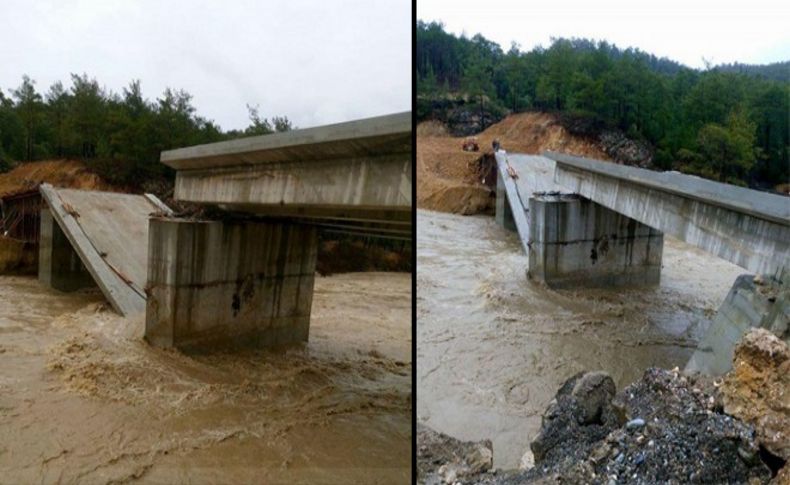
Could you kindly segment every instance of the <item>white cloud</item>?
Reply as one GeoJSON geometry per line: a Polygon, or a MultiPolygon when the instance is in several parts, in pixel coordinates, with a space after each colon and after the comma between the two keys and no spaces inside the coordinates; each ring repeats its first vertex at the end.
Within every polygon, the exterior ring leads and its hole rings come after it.
{"type": "Polygon", "coordinates": [[[498,43],[506,50],[514,40],[526,51],[537,45],[549,46],[551,37],[577,37],[608,41],[622,47],[636,47],[660,57],[667,57],[692,67],[703,67],[703,58],[717,64],[726,62],[767,63],[790,59],[790,3],[764,0],[737,1],[683,0],[667,0],[659,2],[645,2],[618,0],[553,0],[538,2],[511,0],[470,1],[466,0],[419,0],[417,10],[418,19],[442,21],[448,30],[457,34],[465,31],[469,36],[479,33],[498,43]]]}
{"type": "Polygon", "coordinates": [[[307,127],[411,109],[411,3],[407,0],[314,2],[306,0],[276,1],[230,0],[226,1],[152,0],[128,1],[81,0],[66,2],[55,0],[3,0],[0,6],[3,27],[0,32],[0,88],[5,92],[19,85],[23,74],[31,75],[42,93],[57,79],[70,86],[69,73],[87,73],[117,93],[133,79],[141,79],[144,94],[153,100],[167,87],[182,88],[193,94],[198,113],[219,123],[224,129],[243,128],[248,122],[245,104],[259,104],[261,116],[286,115],[298,126],[307,127]]]}

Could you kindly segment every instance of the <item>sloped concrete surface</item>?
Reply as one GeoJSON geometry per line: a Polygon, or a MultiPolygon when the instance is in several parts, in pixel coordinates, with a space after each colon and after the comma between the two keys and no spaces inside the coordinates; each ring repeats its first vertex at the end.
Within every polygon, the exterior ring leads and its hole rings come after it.
{"type": "Polygon", "coordinates": [[[514,225],[521,239],[525,254],[529,254],[528,243],[530,239],[529,212],[529,199],[536,193],[558,192],[571,193],[554,183],[554,172],[556,164],[553,160],[543,156],[516,154],[509,154],[502,149],[495,154],[497,163],[498,175],[498,182],[503,185],[496,190],[502,191],[501,197],[498,193],[497,208],[497,217],[502,225],[512,217],[514,225]],[[512,168],[517,177],[513,178],[508,172],[508,165],[512,168]],[[508,216],[503,215],[508,208],[508,216]]]}
{"type": "Polygon", "coordinates": [[[44,183],[40,190],[55,220],[104,294],[115,310],[124,316],[145,311],[145,288],[147,277],[149,215],[155,212],[161,212],[163,204],[151,195],[138,195],[69,189],[58,189],[44,183]]]}

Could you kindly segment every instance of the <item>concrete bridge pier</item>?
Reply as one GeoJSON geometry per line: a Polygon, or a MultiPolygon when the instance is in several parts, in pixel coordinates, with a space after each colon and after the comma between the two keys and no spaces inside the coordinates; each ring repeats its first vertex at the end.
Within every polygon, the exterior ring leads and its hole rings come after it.
{"type": "Polygon", "coordinates": [[[752,328],[764,328],[790,344],[790,270],[785,270],[777,277],[756,277],[752,274],[745,274],[738,277],[721,305],[714,319],[685,368],[686,372],[699,372],[709,375],[724,375],[732,369],[734,349],[743,336],[752,328]]]}
{"type": "Polygon", "coordinates": [[[42,208],[40,214],[40,232],[38,278],[43,284],[60,291],[74,291],[82,288],[96,286],[94,280],[65,234],[55,220],[49,209],[42,208]]]}
{"type": "Polygon", "coordinates": [[[246,220],[205,221],[154,217],[149,222],[149,254],[145,339],[151,343],[162,347],[199,348],[228,344],[267,346],[304,342],[308,337],[317,253],[317,229],[313,226],[289,222],[265,222],[246,220]]]}
{"type": "Polygon", "coordinates": [[[529,200],[529,263],[528,278],[544,283],[553,288],[640,286],[659,284],[663,249],[663,233],[601,205],[575,194],[545,194],[535,193],[529,200]]]}

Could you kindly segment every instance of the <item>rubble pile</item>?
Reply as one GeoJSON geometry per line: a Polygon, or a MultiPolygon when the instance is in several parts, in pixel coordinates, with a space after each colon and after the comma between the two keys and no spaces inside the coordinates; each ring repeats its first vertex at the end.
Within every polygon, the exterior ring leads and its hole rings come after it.
{"type": "MultiPolygon", "coordinates": [[[[695,381],[677,371],[649,368],[642,379],[625,388],[608,403],[601,403],[604,418],[601,424],[585,424],[579,411],[586,405],[583,395],[574,403],[559,407],[559,412],[569,416],[556,418],[557,406],[553,403],[544,419],[541,434],[532,446],[533,453],[545,434],[551,433],[558,447],[541,454],[535,453],[536,466],[522,478],[529,479],[550,476],[578,483],[655,483],[671,481],[723,483],[768,482],[772,472],[761,460],[754,431],[751,426],[721,412],[714,397],[707,395],[695,381]],[[601,438],[599,430],[586,433],[584,429],[591,426],[607,426],[610,431],[601,438]],[[557,427],[559,420],[566,420],[569,426],[557,427]]],[[[564,398],[558,394],[556,402],[560,403],[564,398]]]]}
{"type": "Polygon", "coordinates": [[[417,440],[418,446],[417,461],[418,481],[427,485],[433,485],[458,482],[465,483],[477,483],[491,471],[493,462],[493,452],[491,442],[487,440],[476,442],[465,442],[434,431],[423,425],[417,424],[417,440]]]}

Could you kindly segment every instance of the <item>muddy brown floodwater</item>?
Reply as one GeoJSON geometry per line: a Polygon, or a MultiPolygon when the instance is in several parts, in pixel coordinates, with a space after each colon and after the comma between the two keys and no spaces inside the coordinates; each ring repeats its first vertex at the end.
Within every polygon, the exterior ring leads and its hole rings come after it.
{"type": "Polygon", "coordinates": [[[402,273],[354,273],[316,279],[309,344],[278,351],[256,351],[194,356],[152,348],[141,340],[144,319],[124,319],[109,311],[98,292],[59,293],[44,288],[33,278],[0,277],[0,483],[114,483],[140,480],[150,483],[408,483],[411,475],[411,275],[402,273]]]}
{"type": "Polygon", "coordinates": [[[498,227],[492,217],[455,215],[417,210],[417,421],[461,440],[492,439],[495,468],[515,469],[540,428],[540,417],[561,384],[575,373],[587,370],[605,370],[611,374],[619,389],[639,378],[647,366],[683,367],[737,276],[746,272],[738,267],[666,236],[660,287],[617,290],[553,291],[525,280],[528,261],[515,234],[498,227]]]}

